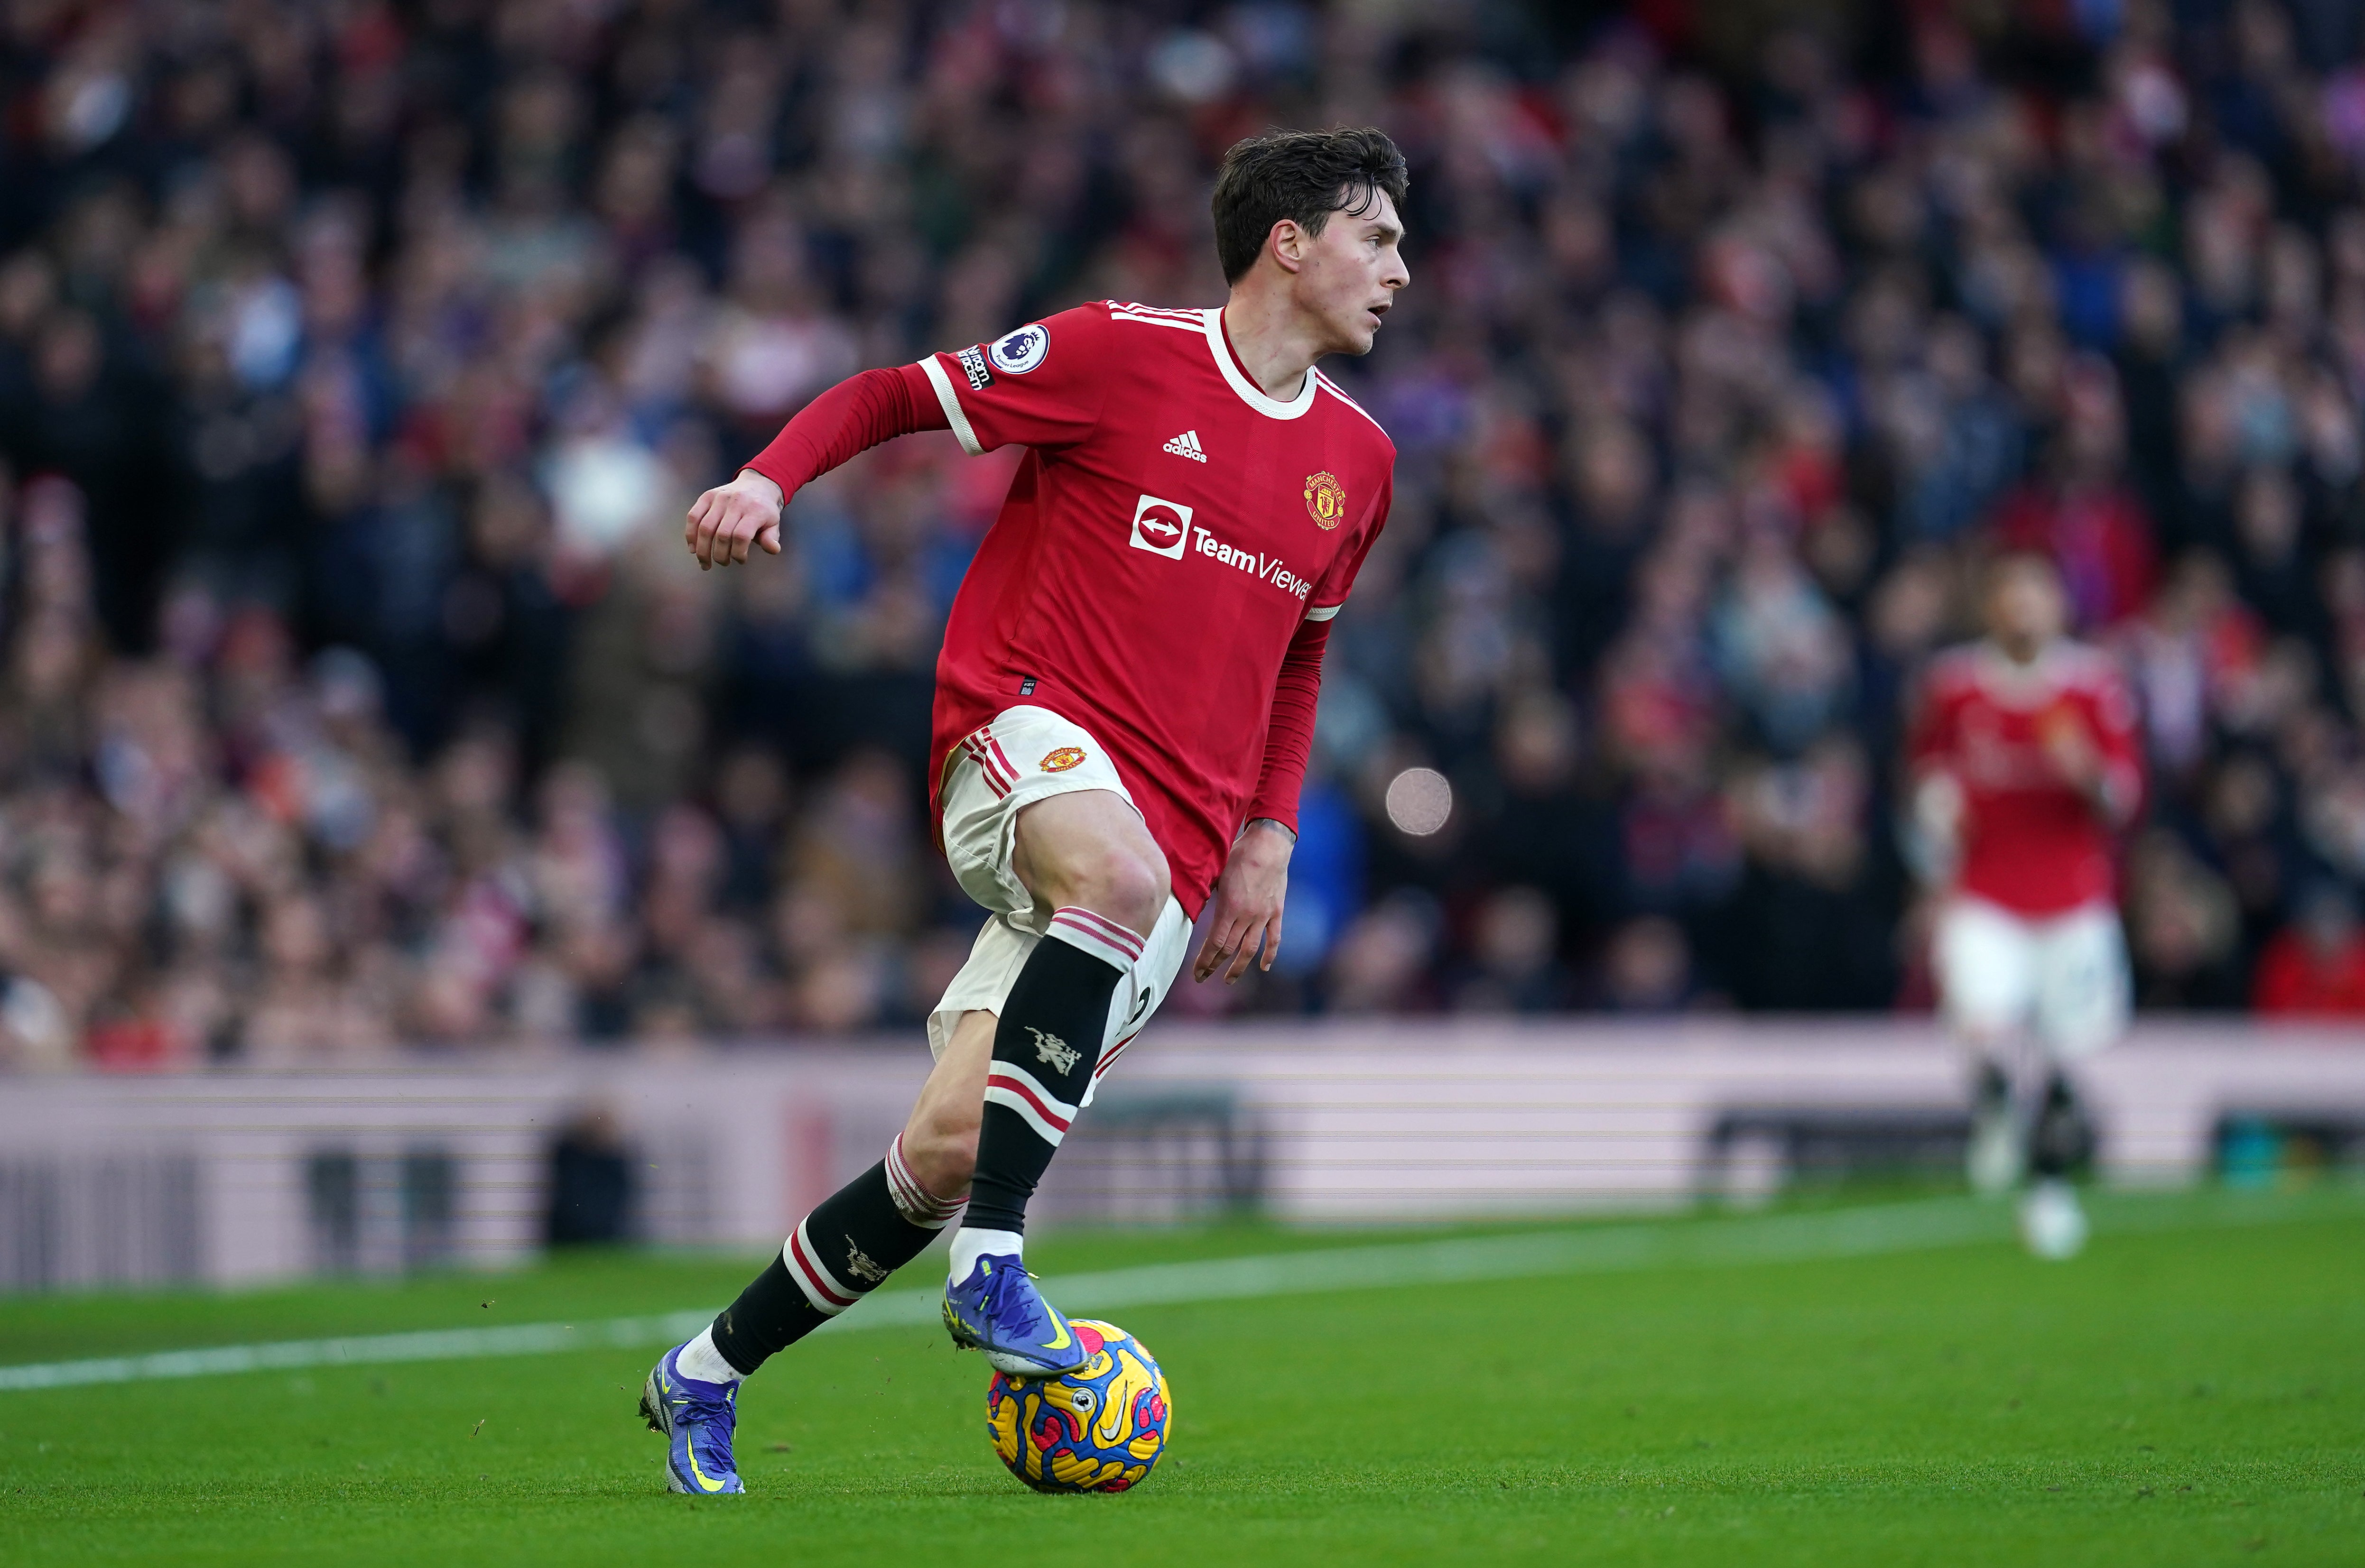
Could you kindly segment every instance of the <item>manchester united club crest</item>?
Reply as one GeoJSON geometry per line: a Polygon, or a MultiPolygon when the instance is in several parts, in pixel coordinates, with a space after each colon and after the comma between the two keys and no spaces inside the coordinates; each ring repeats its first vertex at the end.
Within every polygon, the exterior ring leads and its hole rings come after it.
{"type": "Polygon", "coordinates": [[[1086,753],[1081,748],[1073,746],[1061,746],[1045,755],[1039,765],[1041,770],[1048,773],[1061,773],[1073,768],[1085,760],[1086,753]]]}
{"type": "Polygon", "coordinates": [[[1335,476],[1326,470],[1308,476],[1305,483],[1304,494],[1309,513],[1317,527],[1327,532],[1336,529],[1344,519],[1347,502],[1344,488],[1335,476]]]}

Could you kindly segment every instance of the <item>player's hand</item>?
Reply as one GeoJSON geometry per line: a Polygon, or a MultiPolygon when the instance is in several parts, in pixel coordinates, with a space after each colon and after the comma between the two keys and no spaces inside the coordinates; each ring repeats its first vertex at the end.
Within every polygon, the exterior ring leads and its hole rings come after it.
{"type": "Polygon", "coordinates": [[[2074,711],[2064,710],[2047,715],[2039,724],[2039,740],[2051,764],[2065,782],[2083,795],[2100,801],[2106,769],[2102,755],[2084,723],[2074,711]]]}
{"type": "Polygon", "coordinates": [[[1288,866],[1295,840],[1277,823],[1261,818],[1250,824],[1234,846],[1214,892],[1206,937],[1194,963],[1194,979],[1203,982],[1228,963],[1225,983],[1237,983],[1254,957],[1261,969],[1269,971],[1279,951],[1288,866]]]}
{"type": "Polygon", "coordinates": [[[772,554],[780,554],[779,521],[785,498],[778,484],[753,470],[742,470],[731,483],[704,491],[688,511],[685,541],[703,569],[745,563],[754,545],[772,554]]]}
{"type": "Polygon", "coordinates": [[[1933,771],[1918,780],[1911,792],[1909,831],[1905,840],[1908,859],[1917,876],[1933,884],[1943,884],[1950,879],[1959,861],[1966,804],[1963,788],[1956,777],[1942,771],[1933,771]]]}

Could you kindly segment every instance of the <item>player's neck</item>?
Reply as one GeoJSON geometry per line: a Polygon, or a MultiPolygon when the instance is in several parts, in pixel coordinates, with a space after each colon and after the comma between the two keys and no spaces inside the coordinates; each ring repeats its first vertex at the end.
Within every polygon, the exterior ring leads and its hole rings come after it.
{"type": "Polygon", "coordinates": [[[1267,396],[1280,402],[1294,402],[1305,388],[1306,375],[1325,351],[1311,322],[1286,298],[1257,290],[1238,287],[1218,317],[1229,349],[1249,376],[1267,396]]]}
{"type": "Polygon", "coordinates": [[[2055,641],[2048,639],[2027,643],[2009,642],[1991,636],[1989,641],[2005,661],[2015,668],[2029,669],[2038,666],[2055,641]]]}

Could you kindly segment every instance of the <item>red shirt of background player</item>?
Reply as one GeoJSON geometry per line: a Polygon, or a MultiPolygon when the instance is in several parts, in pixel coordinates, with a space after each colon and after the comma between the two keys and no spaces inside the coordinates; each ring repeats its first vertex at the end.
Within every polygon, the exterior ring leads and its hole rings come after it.
{"type": "Polygon", "coordinates": [[[2322,951],[2297,927],[2278,932],[2262,951],[2253,980],[2253,1005],[2260,1014],[2283,1015],[2365,1016],[2365,933],[2351,933],[2333,951],[2322,951]]]}
{"type": "Polygon", "coordinates": [[[1918,781],[1942,774],[1958,788],[1961,799],[1955,889],[2020,914],[2037,918],[2116,899],[2114,830],[2131,819],[2140,801],[2143,777],[2134,706],[2114,662],[2089,646],[2059,641],[2022,666],[1987,643],[1950,651],[1933,663],[1909,746],[1911,769],[1918,781]],[[2048,738],[2065,725],[2081,732],[2101,760],[2107,813],[2064,775],[2048,738]]]}

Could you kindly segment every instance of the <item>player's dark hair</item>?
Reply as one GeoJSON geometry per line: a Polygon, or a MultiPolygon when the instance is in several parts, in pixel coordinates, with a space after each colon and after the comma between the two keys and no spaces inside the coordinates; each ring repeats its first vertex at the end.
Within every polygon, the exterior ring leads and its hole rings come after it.
{"type": "Polygon", "coordinates": [[[2060,587],[2062,576],[2059,563],[2051,552],[2034,544],[2015,543],[2004,544],[1994,549],[1982,564],[1978,582],[1982,591],[1991,590],[2009,575],[2023,570],[2041,571],[2060,587]]]}
{"type": "Polygon", "coordinates": [[[1340,128],[1321,131],[1273,131],[1238,141],[1225,154],[1211,202],[1219,262],[1227,283],[1236,282],[1252,267],[1275,223],[1286,218],[1318,237],[1333,211],[1361,218],[1373,209],[1382,192],[1401,207],[1408,188],[1408,169],[1403,154],[1388,136],[1374,128],[1340,128]]]}

